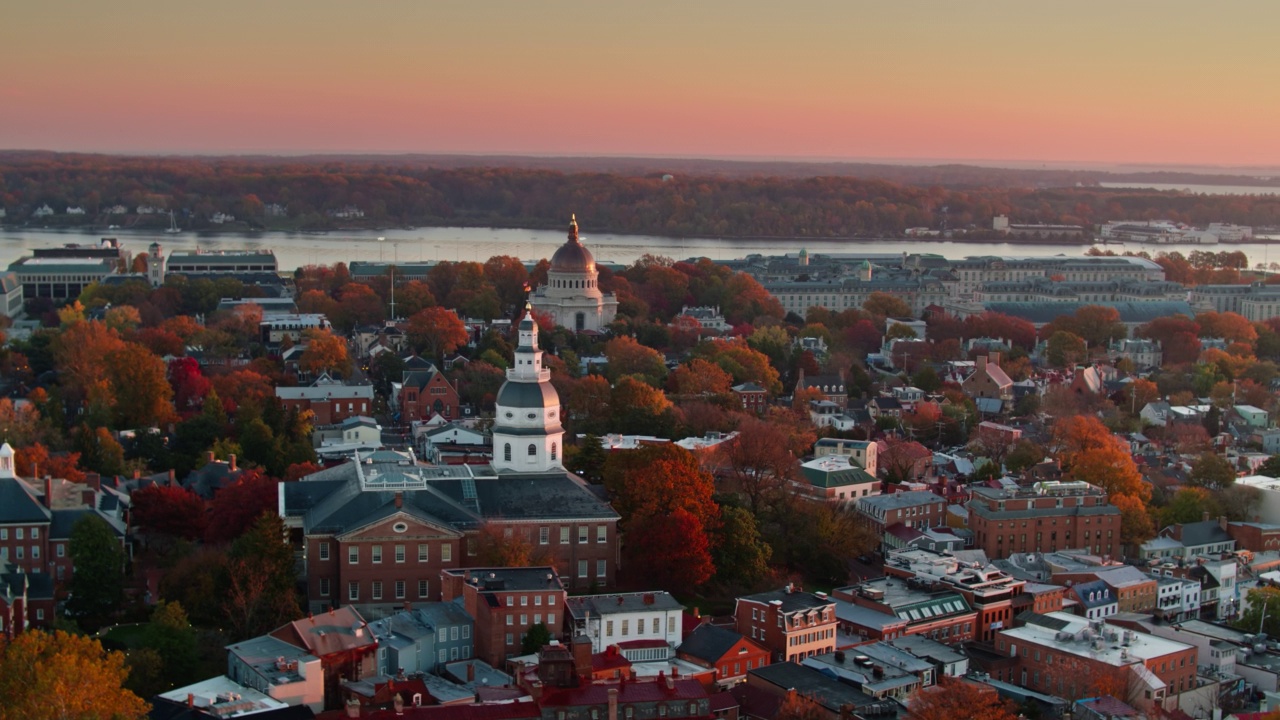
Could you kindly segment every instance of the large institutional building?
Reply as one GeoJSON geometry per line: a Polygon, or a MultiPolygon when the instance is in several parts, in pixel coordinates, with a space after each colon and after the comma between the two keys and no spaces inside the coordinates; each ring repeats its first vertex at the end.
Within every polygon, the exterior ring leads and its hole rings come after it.
{"type": "Polygon", "coordinates": [[[540,311],[550,314],[558,325],[578,332],[603,330],[614,320],[618,304],[615,294],[601,292],[598,283],[598,272],[593,254],[580,243],[576,218],[571,219],[568,241],[552,255],[547,284],[536,289],[531,302],[540,311]]]}
{"type": "Polygon", "coordinates": [[[538,350],[538,328],[528,308],[519,325],[519,343],[508,379],[497,394],[492,465],[428,466],[406,453],[378,451],[280,486],[280,513],[302,544],[308,582],[308,606],[314,613],[333,606],[352,605],[367,617],[381,617],[412,601],[441,599],[441,572],[481,565],[480,547],[483,542],[524,542],[539,562],[555,567],[569,589],[613,586],[617,568],[617,513],[578,477],[563,468],[559,399],[538,350]]]}

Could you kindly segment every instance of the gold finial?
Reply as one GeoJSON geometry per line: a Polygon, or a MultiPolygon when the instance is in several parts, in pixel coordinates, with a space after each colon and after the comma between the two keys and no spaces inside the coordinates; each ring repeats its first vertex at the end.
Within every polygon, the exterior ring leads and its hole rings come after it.
{"type": "Polygon", "coordinates": [[[570,231],[568,236],[571,241],[578,241],[578,225],[576,221],[576,213],[571,213],[570,231]]]}

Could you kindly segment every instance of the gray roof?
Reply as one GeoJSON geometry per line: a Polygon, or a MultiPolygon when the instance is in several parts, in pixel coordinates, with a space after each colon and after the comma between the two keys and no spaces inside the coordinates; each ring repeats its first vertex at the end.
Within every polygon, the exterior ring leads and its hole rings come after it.
{"type": "Polygon", "coordinates": [[[946,503],[945,499],[929,491],[907,491],[863,498],[859,499],[859,506],[875,507],[890,510],[913,507],[936,502],[946,503]]]}
{"type": "MultiPolygon", "coordinates": [[[[1049,302],[1004,302],[984,303],[984,308],[989,311],[1001,313],[1029,321],[1035,324],[1046,324],[1059,317],[1072,314],[1081,308],[1096,303],[1076,302],[1049,302]]],[[[1179,314],[1191,317],[1196,315],[1187,301],[1160,300],[1147,302],[1111,302],[1106,304],[1116,309],[1120,315],[1120,321],[1124,323],[1145,323],[1158,318],[1179,314]]]]}
{"type": "Polygon", "coordinates": [[[1232,539],[1216,520],[1209,520],[1197,522],[1181,524],[1181,541],[1184,546],[1189,547],[1232,542],[1232,539]]]}
{"type": "Polygon", "coordinates": [[[666,591],[654,591],[580,596],[569,598],[566,603],[566,611],[575,618],[586,617],[587,613],[596,616],[644,611],[683,610],[683,606],[666,591]]]}
{"type": "Polygon", "coordinates": [[[17,478],[7,477],[0,477],[0,524],[37,523],[50,522],[52,515],[49,509],[40,503],[27,485],[17,478]]]}
{"type": "Polygon", "coordinates": [[[892,701],[881,701],[816,669],[799,665],[792,662],[784,662],[769,665],[749,671],[754,675],[784,690],[793,689],[799,694],[807,697],[833,712],[840,713],[849,705],[856,709],[886,702],[893,706],[898,706],[892,701]]]}
{"type": "Polygon", "coordinates": [[[703,623],[686,635],[678,651],[712,664],[716,663],[739,642],[745,637],[734,631],[707,623],[703,623]]]}
{"type": "Polygon", "coordinates": [[[486,590],[517,591],[552,590],[564,590],[563,583],[552,567],[527,567],[465,568],[444,570],[445,574],[475,578],[479,581],[471,584],[486,590]]]}
{"type": "Polygon", "coordinates": [[[123,523],[116,518],[88,507],[84,508],[64,509],[54,510],[52,514],[52,520],[49,530],[49,538],[54,539],[69,539],[76,523],[86,516],[95,516],[103,520],[113,531],[117,536],[123,538],[126,533],[123,523]]]}
{"type": "Polygon", "coordinates": [[[1093,608],[1118,603],[1118,596],[1110,592],[1110,588],[1107,583],[1099,580],[1078,584],[1072,587],[1071,591],[1075,594],[1078,600],[1088,608],[1093,608]]]}
{"type": "Polygon", "coordinates": [[[958,662],[965,659],[965,656],[944,644],[921,635],[906,635],[886,642],[890,645],[909,653],[914,657],[924,659],[943,664],[958,662]]]}
{"type": "Polygon", "coordinates": [[[769,604],[775,601],[781,601],[780,609],[783,613],[802,612],[834,605],[834,601],[830,598],[820,598],[812,593],[796,590],[789,593],[785,588],[778,590],[743,596],[739,599],[765,604],[769,604]]]}
{"type": "Polygon", "coordinates": [[[497,406],[506,408],[527,409],[542,409],[558,405],[560,403],[558,395],[551,383],[508,381],[503,384],[497,395],[495,402],[497,406]]]}

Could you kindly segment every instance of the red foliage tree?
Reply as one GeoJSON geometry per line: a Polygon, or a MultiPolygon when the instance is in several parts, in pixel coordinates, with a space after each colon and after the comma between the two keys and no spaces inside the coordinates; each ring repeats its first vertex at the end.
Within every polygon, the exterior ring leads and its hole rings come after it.
{"type": "Polygon", "coordinates": [[[132,517],[137,526],[149,532],[190,540],[198,540],[204,536],[208,518],[208,509],[203,499],[192,492],[176,485],[150,485],[132,494],[132,517]]]}
{"type": "Polygon", "coordinates": [[[252,526],[261,514],[274,512],[277,506],[279,480],[255,470],[247,470],[234,482],[218,491],[210,505],[210,519],[205,532],[205,541],[213,543],[225,543],[236,539],[252,526]]]}
{"type": "Polygon", "coordinates": [[[173,388],[175,409],[181,414],[187,414],[196,410],[202,405],[204,399],[212,388],[211,382],[204,375],[197,361],[192,358],[183,357],[174,359],[169,365],[169,382],[173,388]]]}
{"type": "Polygon", "coordinates": [[[1159,341],[1162,345],[1164,364],[1169,365],[1195,362],[1200,354],[1201,345],[1198,337],[1200,330],[1199,324],[1184,315],[1173,315],[1173,316],[1158,318],[1134,330],[1137,337],[1159,341]]]}
{"type": "Polygon", "coordinates": [[[623,552],[628,559],[628,567],[637,578],[665,578],[673,587],[698,588],[714,575],[715,570],[711,555],[710,536],[701,520],[683,507],[678,507],[668,513],[659,513],[635,519],[626,536],[623,552]]]}
{"type": "Polygon", "coordinates": [[[79,467],[80,453],[74,452],[51,454],[46,446],[38,442],[15,451],[15,470],[17,475],[34,479],[47,476],[62,479],[75,483],[84,482],[85,474],[79,467]]]}

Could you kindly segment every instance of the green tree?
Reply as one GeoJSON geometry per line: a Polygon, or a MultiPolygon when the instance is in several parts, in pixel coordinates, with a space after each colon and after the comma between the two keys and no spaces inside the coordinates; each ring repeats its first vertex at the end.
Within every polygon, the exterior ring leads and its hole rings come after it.
{"type": "Polygon", "coordinates": [[[914,386],[927,393],[933,393],[938,391],[942,386],[942,382],[936,371],[930,366],[922,366],[912,377],[911,380],[914,386]]]}
{"type": "Polygon", "coordinates": [[[280,517],[265,512],[245,534],[234,541],[229,552],[223,604],[233,638],[241,639],[261,634],[295,618],[300,614],[295,588],[296,584],[293,551],[286,541],[286,530],[280,517]]]}
{"type": "Polygon", "coordinates": [[[1048,338],[1045,353],[1047,361],[1053,366],[1061,368],[1072,367],[1081,362],[1085,359],[1087,352],[1085,341],[1077,335],[1066,331],[1058,331],[1048,338]]]}
{"type": "Polygon", "coordinates": [[[544,623],[537,623],[529,628],[528,632],[523,635],[522,642],[522,653],[527,655],[536,653],[551,642],[552,638],[550,631],[544,623]]]}
{"type": "Polygon", "coordinates": [[[1233,484],[1237,476],[1236,470],[1228,460],[1213,452],[1207,452],[1201,454],[1192,464],[1188,478],[1191,483],[1197,486],[1216,490],[1225,488],[1233,484]]]}
{"type": "Polygon", "coordinates": [[[70,555],[75,568],[70,583],[70,594],[66,603],[66,612],[86,630],[96,630],[116,615],[123,601],[125,556],[120,539],[115,530],[101,517],[91,514],[83,517],[73,525],[70,541],[70,555]]]}
{"type": "Polygon", "coordinates": [[[753,588],[768,575],[771,549],[768,543],[763,540],[757,527],[756,518],[745,508],[729,506],[721,508],[721,524],[712,554],[713,563],[716,569],[715,579],[722,587],[748,590],[753,588]]]}
{"type": "Polygon", "coordinates": [[[129,653],[128,660],[130,667],[136,671],[130,674],[128,686],[141,696],[149,697],[196,681],[198,658],[197,636],[189,621],[186,613],[179,603],[160,601],[152,612],[150,620],[143,631],[140,646],[129,653]],[[159,673],[152,673],[153,660],[159,658],[159,673]]]}
{"type": "Polygon", "coordinates": [[[1204,488],[1194,487],[1188,487],[1178,491],[1171,500],[1160,512],[1160,521],[1163,526],[1200,521],[1204,512],[1208,512],[1211,517],[1217,517],[1222,512],[1216,499],[1204,488]]]}
{"type": "Polygon", "coordinates": [[[603,481],[605,465],[608,459],[608,454],[602,446],[600,437],[592,434],[587,434],[582,439],[574,452],[568,464],[570,470],[589,482],[595,484],[599,484],[603,481]]]}
{"type": "Polygon", "coordinates": [[[1280,588],[1268,587],[1255,588],[1248,591],[1248,608],[1235,623],[1237,627],[1252,633],[1257,632],[1261,624],[1264,632],[1272,637],[1280,637],[1280,588]]]}

